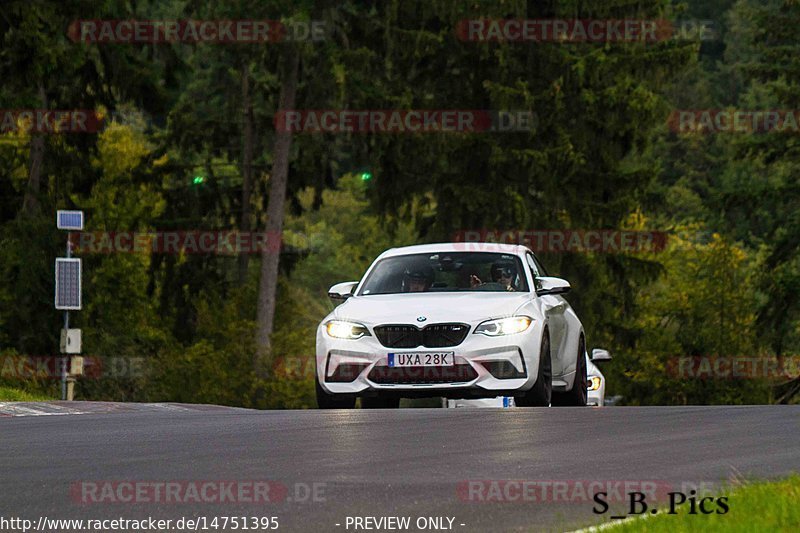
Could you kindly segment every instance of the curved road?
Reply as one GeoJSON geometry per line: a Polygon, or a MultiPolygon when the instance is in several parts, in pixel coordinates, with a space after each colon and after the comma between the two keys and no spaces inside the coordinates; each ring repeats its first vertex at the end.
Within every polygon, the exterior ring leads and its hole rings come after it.
{"type": "Polygon", "coordinates": [[[603,516],[593,514],[594,503],[583,491],[600,483],[609,490],[609,501],[624,481],[634,490],[653,488],[660,502],[668,490],[716,487],[724,481],[779,477],[800,470],[800,406],[499,409],[429,409],[329,411],[258,411],[209,406],[56,402],[47,404],[0,404],[0,517],[82,519],[150,517],[164,519],[234,516],[278,516],[279,531],[388,531],[364,520],[358,530],[348,517],[409,517],[412,532],[421,517],[446,517],[442,521],[423,524],[460,532],[567,530],[608,521],[619,503],[603,516]],[[158,483],[173,483],[175,502],[158,492],[158,483]],[[274,501],[250,503],[256,492],[274,501]],[[191,494],[190,485],[207,493],[191,494]]]}

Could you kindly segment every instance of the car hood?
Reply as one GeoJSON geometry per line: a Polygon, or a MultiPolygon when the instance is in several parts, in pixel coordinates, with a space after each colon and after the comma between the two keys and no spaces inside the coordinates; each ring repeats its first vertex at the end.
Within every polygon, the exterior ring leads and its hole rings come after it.
{"type": "Polygon", "coordinates": [[[428,324],[444,322],[463,322],[470,323],[514,314],[530,297],[530,293],[485,292],[443,293],[425,293],[360,296],[350,298],[334,311],[335,318],[353,320],[372,325],[391,323],[396,324],[415,324],[421,326],[428,324]],[[417,317],[426,317],[424,321],[418,321],[417,317]]]}

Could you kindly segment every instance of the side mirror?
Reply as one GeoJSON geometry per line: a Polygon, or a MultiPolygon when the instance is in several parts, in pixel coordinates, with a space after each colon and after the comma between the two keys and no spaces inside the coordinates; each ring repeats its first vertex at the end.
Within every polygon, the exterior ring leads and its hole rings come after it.
{"type": "Polygon", "coordinates": [[[354,295],[352,294],[358,284],[358,281],[352,281],[350,282],[344,282],[336,284],[329,288],[328,297],[332,300],[341,302],[354,295]]]}
{"type": "Polygon", "coordinates": [[[609,352],[604,349],[596,348],[592,350],[591,362],[595,363],[609,361],[613,358],[612,357],[609,352]]]}
{"type": "Polygon", "coordinates": [[[560,278],[552,277],[538,277],[535,279],[536,293],[539,296],[561,294],[571,291],[571,286],[568,281],[560,278]]]}

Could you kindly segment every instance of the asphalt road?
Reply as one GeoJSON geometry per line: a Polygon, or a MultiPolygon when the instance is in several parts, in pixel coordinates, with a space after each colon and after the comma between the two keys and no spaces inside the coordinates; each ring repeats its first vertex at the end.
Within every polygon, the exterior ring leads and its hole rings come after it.
{"type": "Polygon", "coordinates": [[[0,517],[81,519],[206,517],[207,523],[215,516],[278,516],[279,531],[368,531],[347,523],[347,517],[410,517],[410,531],[417,531],[417,520],[423,517],[452,517],[452,530],[462,532],[568,530],[609,520],[610,512],[600,517],[592,512],[595,503],[578,490],[598,481],[611,488],[609,499],[613,501],[614,483],[628,481],[635,490],[647,482],[678,490],[724,482],[779,477],[800,469],[800,406],[499,409],[407,409],[392,411],[255,411],[208,406],[76,404],[50,404],[59,414],[73,410],[84,414],[60,416],[6,416],[25,412],[6,406],[0,412],[0,517]],[[120,490],[123,482],[176,482],[183,489],[209,481],[236,482],[237,487],[264,480],[272,481],[271,502],[247,503],[247,488],[237,502],[219,503],[210,491],[199,503],[182,491],[179,502],[151,501],[155,493],[141,494],[137,503],[121,502],[132,494],[120,490]],[[560,482],[570,490],[558,496],[546,490],[550,482],[560,482]],[[505,480],[528,481],[526,497],[505,480]]]}

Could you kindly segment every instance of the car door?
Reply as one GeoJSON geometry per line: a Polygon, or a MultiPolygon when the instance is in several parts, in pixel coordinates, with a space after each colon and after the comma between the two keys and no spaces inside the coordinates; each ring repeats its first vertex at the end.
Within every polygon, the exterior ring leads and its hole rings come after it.
{"type": "MultiPolygon", "coordinates": [[[[566,362],[567,363],[564,353],[564,348],[567,330],[566,312],[568,308],[568,302],[560,295],[537,296],[540,300],[549,325],[553,376],[564,374],[566,362]]],[[[536,279],[547,274],[532,254],[528,252],[526,259],[536,285],[536,279]]]]}

